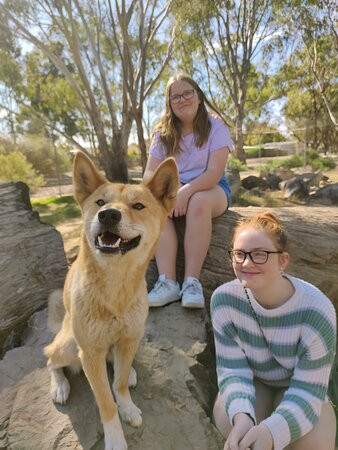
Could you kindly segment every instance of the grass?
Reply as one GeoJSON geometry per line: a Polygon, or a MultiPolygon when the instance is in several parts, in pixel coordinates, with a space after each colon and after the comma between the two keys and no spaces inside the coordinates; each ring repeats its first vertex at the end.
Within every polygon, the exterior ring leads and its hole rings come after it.
{"type": "Polygon", "coordinates": [[[232,207],[244,207],[248,206],[267,207],[274,207],[274,208],[286,206],[286,202],[283,198],[283,193],[280,191],[264,192],[260,195],[256,195],[254,192],[239,190],[237,197],[232,203],[232,207]]]}
{"type": "Polygon", "coordinates": [[[54,226],[72,219],[81,217],[81,211],[73,196],[65,196],[61,197],[55,197],[47,198],[36,200],[32,200],[31,202],[33,209],[39,213],[40,218],[42,222],[54,225],[54,226]]]}
{"type": "Polygon", "coordinates": [[[335,168],[337,163],[331,158],[326,157],[322,157],[314,150],[310,149],[306,151],[305,162],[303,154],[294,155],[289,158],[282,160],[278,160],[278,159],[271,161],[264,165],[256,169],[260,171],[269,172],[277,168],[282,167],[290,169],[303,166],[304,163],[311,166],[313,170],[327,171],[335,168]]]}

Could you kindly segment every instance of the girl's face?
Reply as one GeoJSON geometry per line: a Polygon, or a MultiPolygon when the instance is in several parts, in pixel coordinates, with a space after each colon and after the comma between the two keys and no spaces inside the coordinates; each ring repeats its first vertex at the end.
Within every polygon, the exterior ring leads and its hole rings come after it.
{"type": "Polygon", "coordinates": [[[198,94],[194,88],[186,81],[180,80],[173,83],[170,88],[169,96],[169,100],[170,106],[173,112],[178,119],[183,123],[192,123],[197,113],[199,106],[200,102],[198,94]],[[181,95],[185,93],[186,99],[181,95]]]}
{"type": "MultiPolygon", "coordinates": [[[[250,289],[255,293],[268,288],[276,281],[280,281],[281,275],[281,271],[285,269],[288,263],[289,259],[288,253],[285,252],[269,254],[267,261],[263,264],[255,264],[247,254],[244,262],[240,263],[233,262],[233,269],[237,278],[250,289]]],[[[254,228],[243,228],[236,237],[233,246],[233,250],[240,250],[244,252],[250,252],[258,250],[264,250],[270,252],[274,252],[279,251],[269,234],[262,230],[254,228]]]]}

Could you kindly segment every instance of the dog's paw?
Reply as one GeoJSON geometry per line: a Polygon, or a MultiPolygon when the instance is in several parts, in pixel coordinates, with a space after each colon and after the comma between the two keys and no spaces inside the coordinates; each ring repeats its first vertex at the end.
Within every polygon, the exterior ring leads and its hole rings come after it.
{"type": "Polygon", "coordinates": [[[128,380],[128,386],[132,388],[136,387],[137,383],[137,375],[136,370],[132,367],[131,367],[128,380]]]}
{"type": "Polygon", "coordinates": [[[64,378],[61,382],[57,383],[52,383],[51,386],[51,391],[50,389],[52,400],[56,403],[64,404],[67,400],[69,396],[70,390],[70,385],[67,379],[68,378],[64,378]]]}
{"type": "Polygon", "coordinates": [[[133,402],[129,402],[128,404],[121,405],[120,403],[118,406],[120,415],[123,421],[130,424],[131,426],[136,427],[140,427],[142,424],[142,412],[133,402]]]}
{"type": "Polygon", "coordinates": [[[127,445],[119,419],[117,414],[114,419],[108,422],[103,422],[104,434],[104,444],[105,442],[104,450],[127,450],[127,445]]]}

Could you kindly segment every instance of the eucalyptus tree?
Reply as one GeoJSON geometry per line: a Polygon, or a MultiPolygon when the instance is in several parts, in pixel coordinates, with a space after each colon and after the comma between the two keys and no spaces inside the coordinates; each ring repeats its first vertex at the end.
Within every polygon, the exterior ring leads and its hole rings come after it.
{"type": "MultiPolygon", "coordinates": [[[[195,53],[199,58],[188,57],[188,63],[201,72],[207,80],[210,94],[215,105],[221,110],[226,110],[225,117],[234,127],[234,139],[236,156],[241,160],[245,160],[245,155],[243,149],[243,129],[245,117],[248,112],[248,90],[250,83],[250,78],[255,71],[255,66],[266,45],[271,46],[271,41],[275,39],[278,34],[280,26],[276,19],[272,0],[216,0],[210,4],[199,0],[195,0],[185,8],[176,3],[176,14],[185,23],[187,28],[199,44],[195,53]],[[203,67],[196,63],[198,59],[203,62],[203,67]]],[[[255,108],[276,97],[272,92],[257,90],[257,97],[250,99],[254,102],[251,107],[255,108]]]]}
{"type": "MultiPolygon", "coordinates": [[[[336,129],[338,129],[337,109],[334,104],[336,101],[336,96],[334,93],[337,87],[338,32],[337,25],[338,13],[337,2],[333,0],[284,0],[280,3],[279,12],[280,10],[279,20],[287,26],[285,28],[287,36],[289,42],[292,41],[294,55],[298,51],[302,51],[303,61],[307,64],[307,69],[313,80],[312,85],[317,91],[324,103],[329,119],[336,129]]],[[[292,61],[293,54],[289,58],[292,61]]]]}
{"type": "Polygon", "coordinates": [[[122,0],[120,4],[115,0],[114,10],[110,2],[109,17],[113,32],[113,39],[121,60],[124,85],[129,96],[133,117],[135,121],[141,154],[142,168],[145,169],[147,158],[143,122],[144,103],[158,81],[172,55],[173,44],[178,32],[175,26],[168,16],[171,8],[171,0],[163,3],[159,0],[146,1],[142,0],[133,0],[127,8],[126,2],[122,0]],[[162,38],[158,36],[161,29],[162,38]]]}
{"type": "MultiPolygon", "coordinates": [[[[127,148],[133,119],[138,124],[145,99],[169,58],[171,45],[166,43],[160,49],[156,38],[163,28],[171,4],[157,0],[148,0],[144,6],[143,0],[106,0],[95,3],[88,0],[37,0],[33,2],[22,0],[3,0],[0,4],[0,13],[3,19],[0,25],[0,29],[11,32],[20,42],[25,42],[36,49],[53,64],[64,84],[64,89],[71,89],[76,98],[76,125],[82,120],[82,129],[87,129],[92,138],[95,153],[110,180],[124,182],[128,180],[127,163],[127,148]],[[155,55],[151,50],[153,43],[158,48],[155,55]],[[147,72],[150,63],[152,69],[147,72]]],[[[63,123],[62,127],[55,125],[55,115],[46,114],[47,106],[40,103],[40,109],[31,101],[29,106],[42,121],[72,141],[74,145],[87,151],[77,133],[72,135],[63,123]]],[[[143,146],[142,129],[138,126],[138,134],[141,146],[143,146]]],[[[55,86],[50,85],[51,92],[55,90],[55,86]]],[[[61,87],[60,97],[64,96],[61,87]]]]}

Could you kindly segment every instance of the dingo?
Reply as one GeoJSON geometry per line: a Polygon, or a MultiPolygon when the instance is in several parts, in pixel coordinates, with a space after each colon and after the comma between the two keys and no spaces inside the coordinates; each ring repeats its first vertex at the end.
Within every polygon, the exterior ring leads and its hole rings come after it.
{"type": "MultiPolygon", "coordinates": [[[[64,315],[61,328],[51,344],[43,350],[48,358],[47,365],[51,375],[51,393],[53,401],[63,403],[67,400],[70,390],[69,383],[61,368],[68,366],[78,370],[82,367],[94,393],[104,428],[105,449],[126,450],[127,446],[108,379],[106,368],[106,359],[113,360],[114,368],[113,391],[121,418],[137,428],[142,424],[141,411],[132,401],[128,385],[136,385],[136,375],[132,363],[143,333],[148,311],[148,306],[145,273],[169,211],[174,207],[179,182],[176,163],[171,157],[161,164],[147,183],[136,185],[111,183],[101,175],[87,156],[79,151],[75,157],[73,171],[74,195],[82,210],[84,224],[78,257],[68,272],[63,291],[64,315]]],[[[49,312],[49,324],[58,319],[51,317],[53,306],[49,312]]]]}

